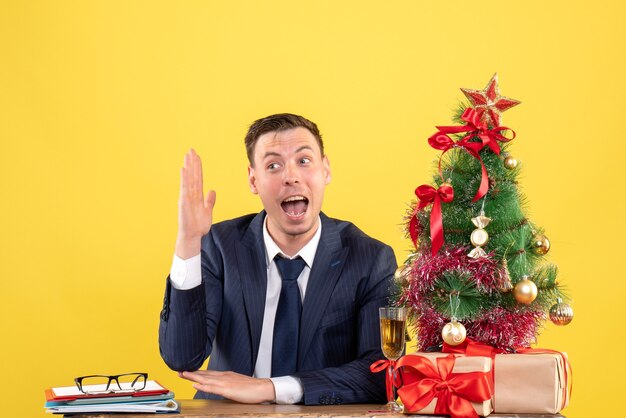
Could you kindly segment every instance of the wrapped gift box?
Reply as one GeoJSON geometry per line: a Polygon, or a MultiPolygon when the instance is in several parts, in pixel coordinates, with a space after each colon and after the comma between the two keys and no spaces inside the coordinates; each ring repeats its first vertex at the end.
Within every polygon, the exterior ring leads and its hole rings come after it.
{"type": "MultiPolygon", "coordinates": [[[[522,354],[496,354],[495,358],[491,401],[471,402],[472,406],[478,415],[487,416],[493,409],[493,413],[530,414],[556,414],[568,405],[569,401],[571,378],[571,371],[565,354],[547,350],[528,350],[522,354]]],[[[456,354],[455,362],[451,373],[466,373],[475,371],[490,372],[492,363],[491,358],[483,356],[466,356],[462,354],[456,354]]],[[[401,370],[402,382],[401,387],[407,387],[425,377],[404,366],[401,370]]],[[[424,353],[418,352],[404,357],[417,356],[427,358],[436,367],[437,358],[441,358],[451,355],[447,353],[424,353]]],[[[418,410],[406,409],[408,413],[434,414],[438,399],[434,398],[428,405],[418,410]]],[[[403,403],[407,404],[401,395],[403,403]]]]}
{"type": "MultiPolygon", "coordinates": [[[[439,386],[453,385],[465,376],[472,379],[480,379],[480,383],[476,380],[467,380],[459,386],[472,387],[482,386],[486,395],[484,401],[468,402],[479,416],[488,416],[492,410],[492,404],[491,397],[493,393],[490,377],[492,359],[488,357],[475,357],[455,355],[444,353],[420,353],[409,354],[400,359],[397,364],[401,379],[401,384],[398,392],[405,408],[405,413],[437,414],[450,412],[436,411],[437,403],[444,400],[437,397],[442,395],[443,391],[434,384],[431,395],[436,395],[428,404],[418,409],[413,407],[416,395],[422,399],[427,399],[429,395],[417,391],[423,391],[424,387],[417,388],[419,382],[432,382],[440,379],[447,382],[439,386]],[[438,376],[433,379],[407,365],[421,360],[417,357],[427,359],[430,363],[438,376]],[[437,359],[448,358],[452,356],[453,366],[449,375],[445,376],[440,375],[442,367],[438,366],[437,359]]],[[[458,405],[459,399],[453,401],[458,405]]]]}
{"type": "Polygon", "coordinates": [[[495,356],[495,378],[494,413],[542,413],[555,414],[564,408],[569,402],[567,358],[565,354],[555,353],[536,353],[531,352],[523,354],[499,354],[495,356]]]}

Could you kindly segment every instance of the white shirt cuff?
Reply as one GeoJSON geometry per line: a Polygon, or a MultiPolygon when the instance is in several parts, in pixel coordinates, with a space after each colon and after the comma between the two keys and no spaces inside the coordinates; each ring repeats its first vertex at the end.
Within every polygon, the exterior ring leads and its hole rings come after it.
{"type": "Polygon", "coordinates": [[[170,280],[174,288],[181,290],[186,290],[194,288],[200,285],[202,280],[201,277],[201,256],[199,254],[188,259],[184,260],[174,254],[174,256],[170,273],[170,280]]]}
{"type": "Polygon", "coordinates": [[[292,376],[282,376],[280,377],[272,377],[270,379],[274,385],[276,397],[276,404],[294,404],[300,402],[303,398],[304,389],[300,379],[292,376]]]}

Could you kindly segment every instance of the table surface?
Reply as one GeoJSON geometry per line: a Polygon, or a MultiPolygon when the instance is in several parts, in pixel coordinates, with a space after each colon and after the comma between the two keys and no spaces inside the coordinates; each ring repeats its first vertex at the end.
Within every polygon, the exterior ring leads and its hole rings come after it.
{"type": "MultiPolygon", "coordinates": [[[[326,418],[353,417],[408,417],[400,413],[388,413],[384,411],[384,405],[376,404],[319,405],[315,406],[294,405],[258,404],[251,405],[222,400],[177,400],[181,406],[181,414],[164,414],[154,415],[162,418],[175,417],[226,417],[230,418],[258,416],[265,417],[322,417],[326,418]]],[[[145,418],[151,415],[145,414],[83,414],[71,416],[75,418],[109,418],[117,416],[127,418],[145,418]]],[[[532,418],[565,418],[561,415],[547,414],[543,415],[531,414],[492,414],[488,417],[499,418],[513,418],[517,417],[532,418]]],[[[433,415],[411,415],[415,417],[433,417],[433,415]]]]}

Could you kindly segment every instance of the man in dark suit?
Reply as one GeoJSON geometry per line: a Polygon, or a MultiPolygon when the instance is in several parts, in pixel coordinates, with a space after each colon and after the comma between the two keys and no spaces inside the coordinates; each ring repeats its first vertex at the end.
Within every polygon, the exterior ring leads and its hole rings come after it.
{"type": "Polygon", "coordinates": [[[331,179],[330,166],[317,125],[301,116],[279,113],[252,123],[245,140],[249,163],[249,185],[252,192],[260,196],[264,211],[212,225],[212,212],[216,196],[214,191],[203,193],[201,160],[192,149],[186,156],[181,173],[181,192],[179,200],[179,227],[172,270],[168,278],[159,331],[160,354],[171,369],[178,370],[180,376],[193,382],[199,398],[227,398],[246,403],[274,402],[283,403],[327,404],[386,401],[383,374],[371,374],[368,365],[381,358],[378,308],[387,304],[396,262],[390,247],[367,236],[351,223],[329,218],[321,212],[324,189],[331,179]],[[198,370],[209,355],[209,370],[198,370]]]}

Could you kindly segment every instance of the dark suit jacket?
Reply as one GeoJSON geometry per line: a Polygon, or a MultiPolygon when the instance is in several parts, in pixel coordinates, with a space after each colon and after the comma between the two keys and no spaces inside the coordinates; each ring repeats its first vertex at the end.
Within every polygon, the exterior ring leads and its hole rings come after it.
{"type": "MultiPolygon", "coordinates": [[[[396,264],[392,248],[367,236],[351,223],[332,219],[321,213],[322,233],[309,279],[303,306],[298,353],[298,371],[293,375],[300,379],[304,387],[304,404],[385,402],[384,373],[372,374],[369,370],[370,364],[383,357],[380,346],[378,308],[387,305],[396,264]]],[[[262,229],[265,211],[216,224],[202,240],[202,285],[190,290],[178,290],[172,287],[168,278],[159,331],[160,354],[169,367],[178,371],[197,370],[210,354],[209,370],[229,370],[247,375],[253,374],[259,348],[266,293],[267,273],[262,229]]],[[[199,398],[217,398],[198,391],[199,398]]]]}

